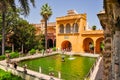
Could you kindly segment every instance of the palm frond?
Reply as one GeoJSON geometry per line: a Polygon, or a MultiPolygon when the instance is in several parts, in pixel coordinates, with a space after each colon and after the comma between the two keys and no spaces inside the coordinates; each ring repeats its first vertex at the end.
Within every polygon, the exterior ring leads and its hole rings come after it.
{"type": "Polygon", "coordinates": [[[30,0],[30,1],[35,8],[35,1],[34,0],[30,0]]]}
{"type": "Polygon", "coordinates": [[[40,14],[41,14],[44,19],[49,19],[49,18],[52,14],[52,10],[50,6],[46,3],[47,4],[44,4],[41,8],[40,14]]]}
{"type": "Polygon", "coordinates": [[[29,8],[29,4],[28,0],[19,0],[20,3],[23,10],[25,14],[25,16],[29,14],[30,10],[29,8]]]}
{"type": "Polygon", "coordinates": [[[14,11],[16,12],[16,8],[15,1],[13,0],[8,0],[9,2],[8,3],[13,10],[14,11]]]}

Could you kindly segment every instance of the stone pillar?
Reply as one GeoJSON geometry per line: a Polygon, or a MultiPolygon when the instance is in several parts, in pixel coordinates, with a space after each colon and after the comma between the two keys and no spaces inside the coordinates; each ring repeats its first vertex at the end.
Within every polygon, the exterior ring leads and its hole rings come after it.
{"type": "Polygon", "coordinates": [[[58,74],[58,78],[61,79],[61,72],[59,70],[58,74]]]}
{"type": "Polygon", "coordinates": [[[109,77],[110,73],[109,75],[111,63],[111,34],[108,28],[106,26],[105,32],[104,30],[105,42],[105,50],[103,54],[103,61],[104,67],[103,76],[103,80],[110,80],[109,77]]]}
{"type": "Polygon", "coordinates": [[[41,65],[39,68],[39,72],[41,73],[41,65]]]}
{"type": "Polygon", "coordinates": [[[70,26],[71,32],[69,33],[73,33],[74,26],[70,26]]]}
{"type": "Polygon", "coordinates": [[[64,27],[64,33],[66,33],[66,27],[64,27]]]}
{"type": "Polygon", "coordinates": [[[113,37],[112,47],[113,51],[111,52],[114,53],[110,56],[112,56],[112,62],[111,60],[112,64],[112,75],[111,73],[112,77],[112,80],[115,80],[115,71],[113,70],[115,70],[114,66],[115,60],[115,39],[114,41],[115,34],[113,37]]]}
{"type": "Polygon", "coordinates": [[[54,46],[55,42],[54,44],[54,39],[52,39],[53,43],[53,47],[56,47],[54,46]]]}
{"type": "Polygon", "coordinates": [[[94,42],[94,55],[96,52],[96,42],[94,42]]]}
{"type": "Polygon", "coordinates": [[[120,80],[120,31],[116,31],[115,34],[114,38],[115,42],[115,52],[114,50],[115,54],[115,58],[113,58],[114,60],[114,72],[113,70],[114,74],[114,79],[116,80],[120,80]]]}

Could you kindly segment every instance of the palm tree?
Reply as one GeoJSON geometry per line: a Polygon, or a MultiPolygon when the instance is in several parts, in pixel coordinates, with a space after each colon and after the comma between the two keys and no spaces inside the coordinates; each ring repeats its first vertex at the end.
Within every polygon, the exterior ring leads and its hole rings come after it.
{"type": "Polygon", "coordinates": [[[44,4],[41,8],[41,9],[40,13],[43,18],[45,22],[45,51],[47,48],[47,21],[50,17],[52,14],[52,10],[50,6],[46,3],[47,4],[44,4]]]}
{"type": "MultiPolygon", "coordinates": [[[[0,12],[2,15],[2,54],[6,53],[5,52],[5,30],[6,24],[5,26],[6,23],[5,22],[6,14],[7,10],[9,7],[13,9],[14,12],[16,12],[16,9],[15,0],[0,0],[0,12]]],[[[24,14],[26,17],[29,13],[29,9],[30,11],[29,7],[29,3],[28,0],[19,0],[21,7],[21,9],[23,9],[24,14]]],[[[31,2],[33,6],[35,6],[34,1],[35,0],[30,0],[30,2],[31,2]]]]}

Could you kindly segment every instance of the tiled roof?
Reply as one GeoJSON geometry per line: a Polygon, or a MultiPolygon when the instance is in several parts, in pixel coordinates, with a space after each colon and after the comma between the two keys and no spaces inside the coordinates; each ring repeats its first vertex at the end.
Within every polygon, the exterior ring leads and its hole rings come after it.
{"type": "MultiPolygon", "coordinates": [[[[56,22],[51,22],[46,25],[49,27],[51,26],[54,27],[56,26],[56,22]]],[[[41,23],[39,24],[31,24],[34,25],[36,27],[40,27],[44,25],[41,23]]]]}

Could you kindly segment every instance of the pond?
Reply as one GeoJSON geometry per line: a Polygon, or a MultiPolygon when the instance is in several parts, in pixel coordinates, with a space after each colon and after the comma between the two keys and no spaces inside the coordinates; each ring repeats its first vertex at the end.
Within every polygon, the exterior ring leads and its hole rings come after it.
{"type": "Polygon", "coordinates": [[[23,66],[23,65],[27,64],[27,68],[28,68],[35,71],[39,71],[39,67],[41,67],[42,74],[43,73],[48,75],[50,72],[54,72],[54,76],[56,77],[58,76],[58,72],[61,72],[61,78],[65,80],[83,80],[84,78],[87,74],[94,63],[96,59],[96,58],[87,57],[75,56],[71,56],[74,58],[70,58],[70,56],[66,55],[65,54],[63,59],[63,55],[57,54],[56,55],[44,57],[38,58],[36,59],[23,61],[19,63],[19,66],[23,66]]]}

